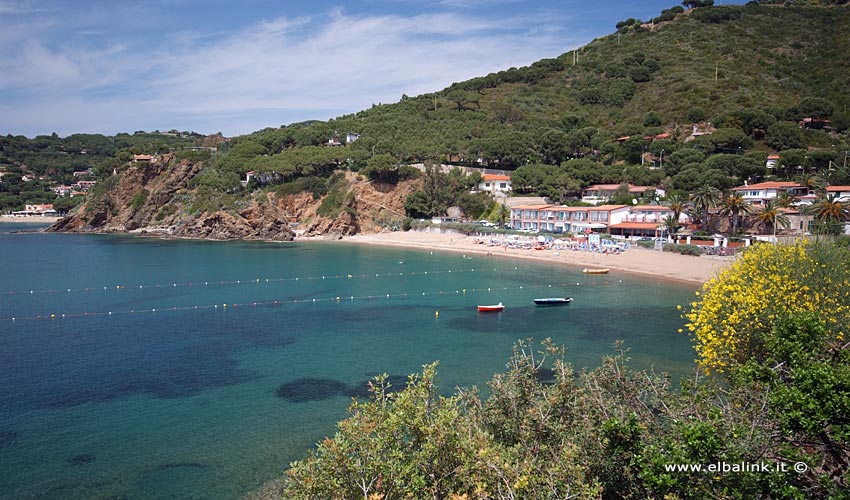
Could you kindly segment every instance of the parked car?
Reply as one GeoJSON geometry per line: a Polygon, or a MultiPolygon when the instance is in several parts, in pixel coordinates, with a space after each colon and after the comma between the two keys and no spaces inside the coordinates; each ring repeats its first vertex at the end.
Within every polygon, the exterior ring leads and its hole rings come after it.
{"type": "Polygon", "coordinates": [[[495,224],[494,224],[487,220],[479,220],[478,223],[479,224],[486,227],[495,227],[495,224]]]}

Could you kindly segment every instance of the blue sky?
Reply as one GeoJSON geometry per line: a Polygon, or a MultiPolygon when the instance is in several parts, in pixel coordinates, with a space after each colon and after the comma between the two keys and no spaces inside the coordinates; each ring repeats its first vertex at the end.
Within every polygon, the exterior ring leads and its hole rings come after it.
{"type": "Polygon", "coordinates": [[[368,0],[364,1],[178,0],[98,1],[0,0],[0,134],[22,135],[126,132],[177,129],[232,136],[309,119],[324,120],[370,107],[374,103],[394,103],[401,97],[440,90],[454,82],[559,55],[614,31],[616,22],[632,17],[647,19],[679,3],[667,0],[548,1],[502,0],[368,0]]]}

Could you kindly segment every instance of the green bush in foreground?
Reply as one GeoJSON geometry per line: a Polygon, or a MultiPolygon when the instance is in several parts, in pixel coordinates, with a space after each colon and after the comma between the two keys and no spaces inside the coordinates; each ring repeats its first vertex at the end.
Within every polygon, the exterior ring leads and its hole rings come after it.
{"type": "Polygon", "coordinates": [[[489,383],[490,396],[483,400],[477,390],[460,390],[452,397],[439,396],[435,383],[436,365],[425,366],[421,375],[412,375],[403,391],[391,394],[383,376],[375,379],[372,399],[352,403],[349,417],[304,460],[291,464],[285,498],[298,499],[331,498],[393,499],[410,498],[483,499],[539,498],[672,499],[738,498],[847,498],[846,460],[848,456],[848,360],[846,354],[834,357],[817,355],[819,320],[815,316],[791,317],[777,325],[778,332],[798,332],[773,346],[778,367],[753,366],[724,381],[702,379],[699,371],[674,391],[668,375],[630,369],[624,350],[605,358],[597,369],[576,373],[564,359],[564,351],[545,342],[541,352],[527,341],[516,344],[506,373],[496,375],[489,383]],[[678,465],[726,464],[739,470],[709,472],[674,469],[678,465]],[[787,471],[741,470],[741,464],[762,464],[787,471]],[[794,472],[794,462],[803,462],[806,472],[794,472]],[[829,382],[827,388],[817,385],[818,376],[829,382]]]}

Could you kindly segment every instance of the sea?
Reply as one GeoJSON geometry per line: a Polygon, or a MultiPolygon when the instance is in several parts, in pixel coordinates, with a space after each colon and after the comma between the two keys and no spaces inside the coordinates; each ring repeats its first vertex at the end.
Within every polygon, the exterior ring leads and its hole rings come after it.
{"type": "Polygon", "coordinates": [[[0,499],[239,499],[282,475],[292,461],[303,458],[318,441],[333,434],[353,398],[368,397],[367,382],[384,373],[396,387],[403,387],[408,375],[437,360],[439,389],[448,396],[458,387],[485,386],[495,373],[503,371],[517,339],[549,339],[566,347],[568,360],[577,368],[593,368],[622,339],[634,366],[684,376],[692,372],[694,355],[676,305],[690,302],[696,287],[621,273],[587,276],[577,268],[477,255],[356,245],[336,242],[218,242],[36,232],[37,226],[0,223],[0,499]],[[535,307],[532,298],[570,295],[574,302],[561,307],[535,307]],[[477,305],[502,303],[502,313],[477,313],[477,305]]]}

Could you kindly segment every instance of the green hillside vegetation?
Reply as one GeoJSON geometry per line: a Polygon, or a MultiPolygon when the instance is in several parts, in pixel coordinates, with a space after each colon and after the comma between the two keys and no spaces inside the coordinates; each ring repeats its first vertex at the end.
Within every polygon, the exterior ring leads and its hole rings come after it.
{"type": "MultiPolygon", "coordinates": [[[[370,179],[390,183],[417,175],[404,165],[445,163],[512,170],[516,194],[543,195],[562,202],[575,198],[583,187],[597,182],[654,185],[682,194],[707,186],[722,189],[767,178],[788,179],[805,174],[833,184],[850,183],[847,106],[850,102],[846,77],[850,72],[850,9],[827,2],[785,2],[782,6],[763,1],[740,6],[701,7],[689,11],[674,6],[650,20],[627,19],[617,24],[616,32],[560,56],[457,83],[435,93],[401,99],[327,121],[311,121],[263,130],[229,140],[194,182],[193,211],[232,207],[267,190],[290,193],[307,190],[319,197],[330,191],[332,173],[341,170],[360,171],[370,179]],[[777,170],[765,169],[766,155],[775,152],[781,156],[777,170]],[[253,170],[255,179],[244,188],[240,182],[253,170]],[[707,133],[689,141],[694,126],[707,133]],[[347,133],[360,134],[357,140],[346,145],[347,133]],[[806,129],[798,124],[805,118],[816,119],[806,129]],[[343,145],[327,146],[335,138],[343,145]]],[[[3,164],[46,172],[58,182],[78,165],[94,163],[95,156],[72,155],[74,148],[54,144],[73,140],[42,136],[35,139],[2,138],[3,164]]],[[[98,175],[107,175],[129,149],[149,153],[182,147],[160,135],[135,134],[106,138],[98,135],[97,158],[119,149],[122,153],[96,164],[98,175]]],[[[419,203],[410,203],[418,216],[441,215],[445,204],[436,204],[424,214],[419,203]]],[[[41,186],[26,196],[15,195],[16,202],[32,201],[41,186]]],[[[684,2],[696,6],[713,2],[684,2]]]]}
{"type": "Polygon", "coordinates": [[[150,133],[138,131],[131,135],[124,133],[112,137],[99,134],[75,134],[62,138],[56,134],[36,136],[33,140],[22,136],[0,136],[0,171],[6,172],[0,182],[0,211],[19,210],[27,203],[53,203],[59,208],[68,208],[76,203],[69,198],[65,199],[55,196],[50,187],[57,185],[68,185],[78,180],[73,177],[73,173],[92,169],[92,176],[86,176],[83,180],[103,179],[112,174],[114,168],[121,166],[132,158],[132,154],[153,154],[186,148],[200,143],[204,136],[191,132],[150,133]],[[34,179],[28,182],[21,181],[25,175],[34,179]]]}
{"type": "MultiPolygon", "coordinates": [[[[581,188],[595,182],[661,185],[669,190],[687,192],[708,184],[720,190],[769,177],[787,179],[802,174],[819,174],[833,184],[850,182],[846,161],[849,95],[845,76],[850,73],[850,61],[841,55],[850,51],[850,11],[845,7],[806,5],[751,5],[702,8],[691,11],[669,8],[652,21],[629,20],[619,23],[617,32],[561,56],[457,83],[439,92],[413,97],[403,96],[397,104],[382,105],[324,122],[312,122],[268,129],[233,139],[229,153],[210,166],[214,178],[251,171],[266,173],[266,182],[250,185],[253,190],[306,177],[326,178],[336,169],[364,170],[373,158],[394,159],[363,171],[371,178],[393,181],[402,165],[413,163],[446,163],[514,170],[513,181],[516,193],[544,195],[563,201],[579,194],[581,188]],[[765,167],[766,156],[773,151],[781,154],[780,167],[770,173],[765,167]],[[346,133],[359,133],[361,138],[345,146],[327,147],[332,137],[344,142],[346,133]],[[824,120],[827,128],[801,128],[798,123],[805,118],[824,120]],[[685,143],[694,125],[713,132],[685,143]]],[[[231,176],[226,190],[238,190],[237,176],[231,176]]]]}

